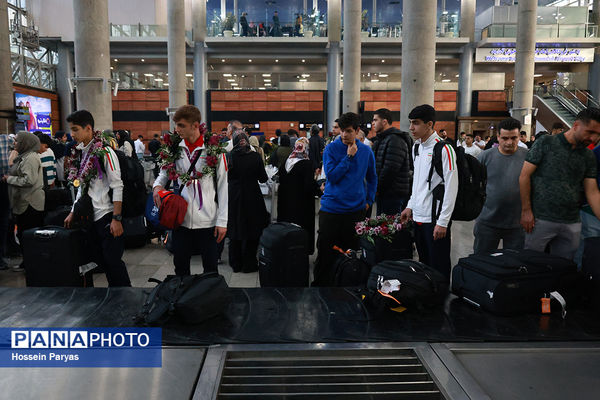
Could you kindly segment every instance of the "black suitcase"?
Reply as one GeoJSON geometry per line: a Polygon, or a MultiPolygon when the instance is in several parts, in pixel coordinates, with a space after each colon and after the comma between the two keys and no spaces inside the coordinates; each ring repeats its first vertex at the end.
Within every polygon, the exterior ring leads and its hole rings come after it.
{"type": "Polygon", "coordinates": [[[307,287],[309,283],[309,273],[308,234],[304,229],[295,224],[284,222],[276,222],[264,229],[259,242],[259,278],[261,287],[307,287]]]}
{"type": "Polygon", "coordinates": [[[365,260],[372,266],[386,260],[394,260],[394,261],[407,259],[409,260],[413,259],[413,239],[412,232],[407,229],[396,233],[391,243],[381,238],[375,238],[375,243],[374,244],[363,238],[360,239],[360,244],[365,260]]]}
{"type": "Polygon", "coordinates": [[[584,246],[581,269],[584,280],[584,294],[585,300],[592,309],[597,312],[600,311],[600,237],[590,237],[585,239],[584,240],[584,246]]]}
{"type": "Polygon", "coordinates": [[[460,259],[457,265],[452,269],[452,292],[470,303],[490,312],[501,315],[507,315],[541,311],[541,298],[548,295],[553,291],[559,291],[564,288],[565,284],[573,282],[577,272],[575,263],[571,260],[532,250],[508,250],[498,250],[490,254],[474,255],[460,259]]]}
{"type": "Polygon", "coordinates": [[[123,227],[123,231],[124,244],[125,248],[137,248],[145,246],[147,242],[148,237],[146,223],[145,218],[142,214],[140,216],[128,218],[123,218],[122,223],[123,227]]]}
{"type": "Polygon", "coordinates": [[[383,261],[372,268],[367,283],[367,289],[372,292],[376,292],[380,290],[384,281],[393,280],[398,280],[400,284],[399,290],[390,293],[395,299],[408,308],[419,308],[437,306],[443,303],[448,293],[448,283],[444,276],[438,271],[422,263],[412,260],[402,260],[400,261],[383,261]]]}
{"type": "Polygon", "coordinates": [[[335,272],[334,282],[334,286],[339,287],[366,287],[367,282],[371,269],[370,265],[363,259],[359,257],[362,255],[353,251],[348,254],[340,254],[336,260],[334,268],[335,272]]]}
{"type": "Polygon", "coordinates": [[[67,287],[92,287],[91,274],[86,274],[85,278],[79,272],[79,266],[87,264],[91,261],[91,254],[86,245],[87,237],[81,230],[52,226],[27,230],[23,234],[23,256],[27,286],[48,287],[62,286],[67,287]]]}
{"type": "Polygon", "coordinates": [[[45,212],[44,221],[44,226],[64,226],[64,221],[71,211],[72,207],[67,205],[58,207],[54,210],[45,212]]]}

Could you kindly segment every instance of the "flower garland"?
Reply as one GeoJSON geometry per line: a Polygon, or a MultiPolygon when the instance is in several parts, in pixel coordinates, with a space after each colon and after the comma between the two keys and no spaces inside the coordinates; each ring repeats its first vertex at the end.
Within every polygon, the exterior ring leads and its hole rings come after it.
{"type": "Polygon", "coordinates": [[[107,147],[110,147],[110,138],[108,134],[97,131],[93,135],[89,151],[83,157],[83,151],[73,146],[70,155],[66,157],[65,164],[67,171],[67,181],[75,188],[82,186],[85,192],[89,189],[89,185],[92,179],[98,177],[102,180],[102,173],[101,164],[104,160],[104,156],[108,153],[107,147]]]}
{"type": "Polygon", "coordinates": [[[216,172],[218,165],[218,157],[222,154],[226,153],[225,144],[221,142],[221,136],[207,131],[206,126],[203,122],[200,126],[200,133],[204,138],[206,153],[206,164],[202,167],[201,171],[193,171],[188,174],[187,171],[177,171],[176,162],[181,158],[182,150],[180,143],[183,139],[175,132],[166,133],[163,137],[164,144],[160,148],[158,152],[158,163],[161,169],[166,171],[167,178],[174,181],[178,179],[186,186],[192,185],[193,181],[201,179],[205,176],[216,176],[216,172]]]}
{"type": "Polygon", "coordinates": [[[391,243],[395,234],[399,231],[403,229],[403,225],[400,222],[400,214],[390,215],[382,214],[373,218],[366,218],[364,221],[355,223],[355,230],[357,235],[366,239],[371,243],[375,245],[375,238],[379,237],[391,243]]]}

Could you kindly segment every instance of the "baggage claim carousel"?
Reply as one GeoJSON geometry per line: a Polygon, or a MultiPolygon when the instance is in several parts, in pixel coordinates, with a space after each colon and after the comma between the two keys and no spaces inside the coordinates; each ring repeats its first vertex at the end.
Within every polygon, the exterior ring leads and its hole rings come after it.
{"type": "MultiPolygon", "coordinates": [[[[570,310],[563,321],[558,310],[549,315],[527,315],[515,317],[498,317],[481,311],[450,295],[441,310],[424,313],[411,310],[401,313],[370,314],[353,291],[342,288],[241,288],[232,290],[234,299],[226,315],[196,326],[169,324],[163,328],[163,367],[157,368],[0,368],[1,398],[30,399],[261,399],[595,399],[600,398],[600,318],[582,311],[570,310]]],[[[140,288],[0,288],[0,327],[131,327],[149,289],[140,288]]]]}

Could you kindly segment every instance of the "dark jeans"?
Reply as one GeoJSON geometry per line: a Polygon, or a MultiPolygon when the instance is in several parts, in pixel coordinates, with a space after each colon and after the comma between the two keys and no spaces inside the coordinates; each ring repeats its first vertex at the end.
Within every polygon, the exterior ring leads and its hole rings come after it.
{"type": "Polygon", "coordinates": [[[414,222],[415,234],[415,242],[419,256],[419,261],[437,270],[445,276],[448,282],[450,281],[451,263],[450,257],[451,237],[450,225],[447,229],[446,235],[443,239],[433,240],[433,233],[435,224],[431,223],[418,223],[414,222]]]}
{"type": "Polygon", "coordinates": [[[361,221],[365,218],[365,210],[361,210],[356,212],[348,214],[335,214],[319,211],[319,223],[317,244],[318,252],[318,259],[315,266],[314,273],[314,280],[311,286],[332,286],[334,279],[334,264],[339,252],[333,250],[333,246],[338,246],[344,250],[351,249],[358,249],[359,241],[355,231],[355,223],[361,221]]]}
{"type": "MultiPolygon", "coordinates": [[[[8,229],[10,213],[10,207],[8,195],[8,186],[6,182],[0,182],[0,257],[6,256],[6,250],[8,229]]],[[[1,265],[1,259],[0,262],[1,265]]]]}
{"type": "Polygon", "coordinates": [[[214,236],[214,228],[190,229],[184,227],[180,227],[173,231],[173,260],[175,268],[175,275],[184,276],[190,275],[190,263],[192,255],[201,254],[204,272],[218,272],[217,261],[218,263],[217,244],[216,239],[214,236]]]}
{"type": "Polygon", "coordinates": [[[512,229],[504,229],[491,227],[477,220],[474,227],[474,253],[479,254],[492,252],[498,249],[500,240],[503,240],[503,249],[523,250],[524,246],[525,236],[524,230],[520,227],[512,229]]]}
{"type": "Polygon", "coordinates": [[[234,272],[242,272],[246,273],[258,271],[257,252],[259,242],[256,238],[251,240],[230,240],[229,255],[230,265],[234,272]]]}
{"type": "Polygon", "coordinates": [[[110,232],[110,225],[112,221],[112,213],[109,213],[93,223],[91,234],[91,244],[94,248],[95,255],[94,259],[97,264],[105,271],[109,287],[131,286],[130,280],[126,266],[122,259],[124,248],[124,240],[123,235],[115,238],[110,232]]]}
{"type": "Polygon", "coordinates": [[[23,252],[22,242],[22,238],[23,232],[29,229],[40,227],[43,225],[43,212],[35,210],[32,206],[28,206],[26,210],[21,214],[15,215],[17,227],[17,236],[21,245],[21,249],[23,252]]]}
{"type": "Polygon", "coordinates": [[[377,198],[377,214],[378,216],[384,213],[387,215],[393,215],[401,213],[405,208],[408,202],[408,198],[399,196],[393,196],[379,195],[377,198]]]}

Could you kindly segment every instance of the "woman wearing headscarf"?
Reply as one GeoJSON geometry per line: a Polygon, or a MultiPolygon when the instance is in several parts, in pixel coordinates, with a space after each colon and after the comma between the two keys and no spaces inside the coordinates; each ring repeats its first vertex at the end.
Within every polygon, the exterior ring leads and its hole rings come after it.
{"type": "Polygon", "coordinates": [[[307,231],[309,236],[309,254],[314,253],[315,231],[315,196],[320,194],[319,188],[314,178],[314,174],[312,163],[309,159],[309,141],[304,137],[298,139],[295,144],[294,150],[287,159],[283,168],[279,170],[279,188],[277,204],[278,218],[278,222],[288,222],[298,224],[307,231]]]}
{"type": "Polygon", "coordinates": [[[271,156],[271,164],[281,170],[285,164],[288,157],[292,152],[291,144],[289,135],[283,133],[279,138],[279,146],[271,156]]]}
{"type": "MultiPolygon", "coordinates": [[[[9,169],[9,173],[1,178],[8,184],[10,203],[17,222],[17,236],[21,242],[22,234],[25,230],[41,226],[43,223],[43,216],[45,196],[43,189],[43,175],[41,162],[38,153],[40,146],[40,139],[35,135],[28,132],[19,132],[15,141],[15,149],[18,153],[13,164],[9,169]]],[[[19,266],[17,270],[23,267],[19,266]]]]}
{"type": "Polygon", "coordinates": [[[128,157],[132,157],[133,153],[133,147],[130,141],[128,133],[125,131],[121,130],[116,132],[116,137],[118,146],[118,150],[120,150],[128,157]]]}
{"type": "Polygon", "coordinates": [[[257,152],[261,157],[264,165],[265,157],[264,152],[262,148],[260,147],[258,138],[255,136],[251,136],[249,139],[250,146],[252,147],[253,151],[257,152]]]}
{"type": "Polygon", "coordinates": [[[248,136],[242,131],[236,131],[233,136],[233,150],[227,155],[229,196],[228,203],[228,229],[227,233],[230,240],[229,255],[229,262],[234,272],[254,272],[258,270],[258,266],[256,254],[260,236],[263,230],[269,224],[269,218],[261,191],[258,182],[265,183],[268,178],[261,158],[258,153],[251,150],[248,136]]]}

